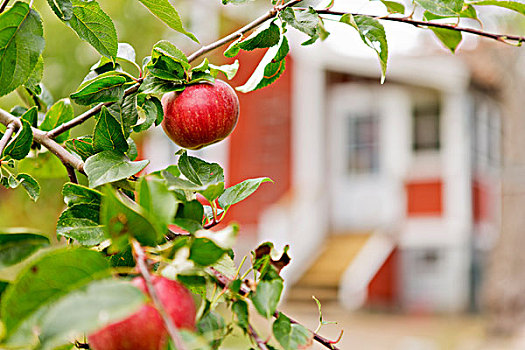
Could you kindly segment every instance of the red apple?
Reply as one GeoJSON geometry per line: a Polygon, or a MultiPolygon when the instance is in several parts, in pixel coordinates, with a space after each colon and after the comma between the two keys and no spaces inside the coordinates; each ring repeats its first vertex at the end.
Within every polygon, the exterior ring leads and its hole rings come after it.
{"type": "MultiPolygon", "coordinates": [[[[162,319],[151,301],[136,312],[124,320],[111,324],[88,336],[88,341],[91,349],[98,350],[163,350],[167,347],[168,335],[162,319]]],[[[173,321],[176,327],[194,330],[196,313],[194,302],[190,292],[178,282],[161,277],[153,277],[152,281],[156,292],[167,313],[173,321]]],[[[131,282],[147,294],[145,281],[141,278],[136,278],[131,282]]]]}
{"type": "Polygon", "coordinates": [[[223,81],[217,79],[214,84],[206,82],[188,86],[181,92],[171,92],[164,95],[162,99],[164,118],[162,125],[167,135],[178,145],[186,149],[196,150],[220,141],[227,137],[232,132],[236,125],[239,113],[239,100],[233,88],[223,81]]]}

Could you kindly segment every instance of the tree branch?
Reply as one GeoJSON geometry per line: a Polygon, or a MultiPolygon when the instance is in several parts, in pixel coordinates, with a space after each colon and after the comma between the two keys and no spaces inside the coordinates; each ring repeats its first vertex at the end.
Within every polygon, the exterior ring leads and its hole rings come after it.
{"type": "MultiPolygon", "coordinates": [[[[80,115],[65,123],[47,132],[47,136],[52,139],[76,126],[77,126],[83,123],[87,120],[99,113],[104,106],[108,107],[115,102],[107,102],[105,103],[101,103],[80,115]]],[[[124,96],[127,96],[135,92],[140,88],[141,82],[136,82],[138,83],[129,88],[125,91],[124,96]]]]}
{"type": "Polygon", "coordinates": [[[2,154],[5,147],[9,141],[13,134],[16,128],[16,127],[15,123],[12,123],[8,124],[4,134],[0,140],[0,158],[2,154]]]}
{"type": "Polygon", "coordinates": [[[132,243],[133,249],[136,255],[137,264],[139,268],[139,270],[145,281],[148,292],[157,310],[161,316],[171,338],[172,339],[177,350],[185,350],[186,348],[178,331],[170,317],[167,314],[154,288],[149,271],[146,264],[146,258],[143,249],[137,241],[133,240],[132,243]]]}
{"type": "MultiPolygon", "coordinates": [[[[503,42],[508,41],[514,41],[518,43],[525,42],[525,37],[521,36],[501,34],[491,33],[472,28],[462,27],[452,24],[439,23],[415,20],[408,17],[389,17],[350,13],[326,9],[315,11],[319,14],[323,14],[341,16],[347,14],[351,14],[354,16],[364,16],[381,20],[399,22],[409,24],[419,28],[428,27],[447,29],[456,31],[469,33],[503,42]]],[[[306,10],[305,8],[301,8],[299,9],[306,10]]]]}
{"type": "MultiPolygon", "coordinates": [[[[232,282],[230,278],[224,275],[213,267],[211,267],[207,270],[213,274],[217,281],[219,286],[223,287],[228,287],[231,282],[232,282]]],[[[326,338],[313,331],[309,330],[309,331],[313,336],[314,340],[325,347],[332,350],[339,350],[339,348],[335,346],[334,342],[333,342],[326,338]]],[[[279,311],[276,311],[273,315],[274,318],[278,318],[280,312],[284,315],[289,319],[292,324],[296,324],[300,325],[300,323],[290,317],[279,311]]],[[[241,295],[247,296],[250,292],[249,288],[243,285],[242,285],[239,291],[241,295]]]]}
{"type": "Polygon", "coordinates": [[[8,4],[10,0],[4,0],[0,6],[0,13],[2,13],[4,11],[8,4]]]}
{"type": "MultiPolygon", "coordinates": [[[[33,137],[35,141],[45,147],[62,161],[62,163],[69,165],[78,171],[84,174],[84,162],[69,152],[63,147],[59,144],[47,136],[47,133],[36,128],[32,128],[33,137]]],[[[0,123],[7,125],[13,124],[18,128],[22,127],[20,120],[12,115],[8,112],[0,108],[0,123]]]]}

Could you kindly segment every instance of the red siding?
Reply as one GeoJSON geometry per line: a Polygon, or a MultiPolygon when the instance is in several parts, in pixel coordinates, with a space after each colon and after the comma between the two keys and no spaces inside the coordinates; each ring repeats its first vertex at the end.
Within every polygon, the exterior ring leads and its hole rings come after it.
{"type": "Polygon", "coordinates": [[[368,286],[368,296],[367,303],[371,306],[394,306],[397,300],[398,293],[397,287],[398,275],[397,271],[398,251],[396,247],[385,261],[368,286]]]}
{"type": "Polygon", "coordinates": [[[478,180],[472,180],[472,204],[473,218],[475,222],[479,222],[483,220],[487,220],[489,217],[489,209],[488,205],[489,199],[488,188],[482,184],[482,182],[478,180]]]}
{"type": "Polygon", "coordinates": [[[436,179],[432,180],[421,181],[413,182],[406,183],[407,205],[407,216],[440,216],[443,212],[443,200],[442,195],[443,185],[441,179],[436,179]]]}
{"type": "MultiPolygon", "coordinates": [[[[282,77],[270,86],[257,91],[246,94],[238,93],[241,107],[240,117],[236,128],[230,138],[229,165],[227,182],[231,185],[242,181],[248,178],[267,176],[274,180],[274,184],[265,183],[256,193],[246,200],[233,207],[228,216],[229,220],[234,220],[242,224],[255,224],[262,210],[270,204],[275,202],[289,190],[291,181],[291,96],[292,92],[291,79],[292,63],[291,59],[287,59],[287,68],[282,77]]],[[[239,73],[232,83],[233,86],[239,86],[245,83],[264,54],[261,50],[248,53],[243,52],[237,57],[241,62],[239,73]]]]}

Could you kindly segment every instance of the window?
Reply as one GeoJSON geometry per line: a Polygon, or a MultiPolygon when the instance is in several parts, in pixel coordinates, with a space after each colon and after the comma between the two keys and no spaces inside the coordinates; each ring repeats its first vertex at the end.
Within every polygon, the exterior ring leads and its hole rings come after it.
{"type": "Polygon", "coordinates": [[[413,114],[413,150],[417,151],[440,150],[440,104],[438,96],[433,96],[430,98],[419,99],[414,103],[413,114]]]}
{"type": "Polygon", "coordinates": [[[349,126],[348,130],[349,134],[347,147],[348,151],[347,166],[350,173],[374,173],[378,171],[379,167],[378,140],[378,118],[373,115],[364,115],[354,116],[349,117],[349,126]]]}

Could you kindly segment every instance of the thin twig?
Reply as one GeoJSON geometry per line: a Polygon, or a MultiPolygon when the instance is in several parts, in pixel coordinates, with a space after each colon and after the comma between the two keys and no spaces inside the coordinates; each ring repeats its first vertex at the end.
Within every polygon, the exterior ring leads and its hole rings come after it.
{"type": "MultiPolygon", "coordinates": [[[[503,42],[508,41],[515,41],[519,43],[525,42],[525,37],[521,36],[501,34],[485,32],[485,31],[472,28],[463,27],[459,27],[454,24],[450,24],[431,22],[415,20],[409,17],[388,17],[370,15],[328,10],[317,10],[317,14],[323,14],[341,16],[346,14],[350,14],[354,16],[364,16],[381,20],[399,22],[413,25],[419,28],[424,27],[429,27],[453,30],[456,31],[469,33],[503,42]]],[[[298,8],[304,10],[304,8],[298,8]]]]}
{"type": "MultiPolygon", "coordinates": [[[[224,275],[213,267],[211,267],[207,270],[213,274],[218,283],[218,285],[223,287],[228,286],[232,282],[230,278],[224,275]]],[[[334,342],[324,337],[313,331],[309,330],[309,332],[313,334],[313,339],[325,347],[332,350],[339,350],[339,348],[335,346],[334,342]]],[[[292,324],[301,324],[290,317],[279,311],[276,311],[273,315],[276,319],[280,313],[284,315],[289,319],[292,324]]],[[[250,291],[248,287],[242,285],[240,291],[239,291],[241,295],[245,296],[249,295],[250,291]]]]}
{"type": "Polygon", "coordinates": [[[132,245],[133,245],[133,249],[136,255],[137,264],[140,272],[146,283],[147,290],[155,306],[162,318],[170,336],[173,341],[175,346],[177,350],[185,350],[186,348],[178,331],[170,317],[167,314],[160,299],[159,298],[154,288],[149,271],[146,264],[146,258],[143,249],[137,241],[133,240],[132,245]]]}
{"type": "Polygon", "coordinates": [[[10,0],[4,0],[0,6],[0,13],[2,13],[6,8],[10,0]]]}
{"type": "Polygon", "coordinates": [[[71,183],[73,183],[78,184],[78,180],[76,175],[75,170],[73,167],[68,164],[64,164],[64,165],[66,168],[68,175],[69,178],[71,183]]]}
{"type": "Polygon", "coordinates": [[[268,350],[268,347],[267,347],[265,342],[262,340],[253,327],[249,322],[248,324],[248,333],[256,343],[259,349],[264,350],[268,350]]]}
{"type": "Polygon", "coordinates": [[[12,123],[8,124],[4,134],[0,140],[0,158],[2,154],[5,147],[9,141],[13,134],[16,128],[16,124],[15,123],[12,123]]]}
{"type": "Polygon", "coordinates": [[[188,57],[188,61],[191,62],[211,51],[212,51],[230,42],[238,39],[244,35],[247,32],[257,27],[268,20],[277,16],[278,13],[288,7],[290,7],[302,1],[303,0],[292,0],[285,4],[277,7],[271,10],[267,13],[251,22],[240,29],[219,40],[208,45],[202,47],[198,50],[193,53],[188,57]]]}

